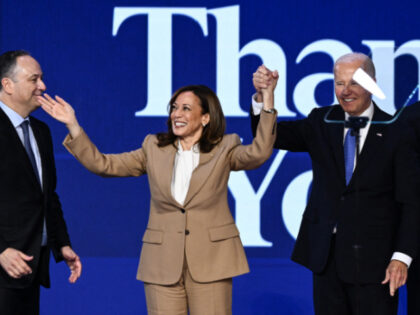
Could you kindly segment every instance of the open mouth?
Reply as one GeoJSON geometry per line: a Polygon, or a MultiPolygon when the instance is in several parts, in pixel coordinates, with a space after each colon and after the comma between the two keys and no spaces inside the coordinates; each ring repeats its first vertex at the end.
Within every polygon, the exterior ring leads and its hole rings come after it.
{"type": "Polygon", "coordinates": [[[174,125],[176,128],[183,127],[187,125],[187,123],[183,122],[179,122],[175,121],[174,124],[174,125]]]}
{"type": "Polygon", "coordinates": [[[345,98],[343,99],[344,101],[345,102],[347,103],[352,102],[356,100],[353,98],[345,98]]]}

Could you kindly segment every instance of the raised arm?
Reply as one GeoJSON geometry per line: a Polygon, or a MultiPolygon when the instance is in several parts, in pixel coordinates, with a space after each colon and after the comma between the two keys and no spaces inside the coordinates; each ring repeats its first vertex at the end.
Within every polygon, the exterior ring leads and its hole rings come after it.
{"type": "Polygon", "coordinates": [[[69,133],[72,138],[76,138],[81,132],[81,128],[77,120],[74,109],[73,110],[72,106],[59,96],[55,96],[55,100],[45,92],[43,96],[38,96],[37,99],[42,105],[43,110],[57,120],[65,124],[69,131],[69,133]]]}
{"type": "Polygon", "coordinates": [[[71,105],[57,95],[54,100],[47,94],[43,97],[38,97],[43,109],[54,118],[65,124],[69,131],[69,135],[65,139],[63,143],[67,150],[84,166],[90,171],[96,174],[103,176],[125,177],[130,176],[139,176],[146,173],[146,167],[147,159],[146,154],[142,148],[129,152],[117,154],[105,154],[101,153],[88,137],[79,124],[76,117],[75,112],[71,105]]]}
{"type": "MultiPolygon", "coordinates": [[[[290,121],[281,121],[277,123],[277,136],[273,146],[276,149],[280,149],[298,152],[304,152],[308,151],[308,139],[311,135],[311,124],[310,119],[300,119],[302,120],[290,121]]],[[[254,72],[252,80],[256,92],[252,97],[252,103],[250,113],[251,130],[255,138],[260,118],[260,114],[262,111],[267,109],[270,104],[269,99],[263,102],[264,93],[272,82],[276,84],[279,77],[277,71],[272,71],[263,65],[262,65],[254,72]]],[[[265,96],[269,97],[270,95],[265,96]]]]}
{"type": "Polygon", "coordinates": [[[272,80],[264,87],[260,91],[263,101],[263,111],[260,120],[258,124],[257,133],[251,145],[244,146],[239,145],[233,149],[230,157],[231,163],[231,169],[235,170],[246,169],[252,169],[257,167],[264,163],[271,155],[273,146],[276,136],[276,125],[277,113],[274,109],[274,89],[276,87],[278,76],[272,80]]]}

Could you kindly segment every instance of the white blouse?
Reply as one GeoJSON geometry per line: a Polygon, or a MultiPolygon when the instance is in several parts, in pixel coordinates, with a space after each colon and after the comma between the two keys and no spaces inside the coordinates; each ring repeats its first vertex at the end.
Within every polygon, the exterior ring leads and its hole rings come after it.
{"type": "Polygon", "coordinates": [[[171,184],[171,192],[173,197],[179,204],[183,205],[189,188],[192,173],[199,163],[200,152],[199,149],[199,145],[195,144],[190,151],[184,151],[179,140],[178,142],[178,150],[175,156],[174,164],[173,173],[171,184]]]}

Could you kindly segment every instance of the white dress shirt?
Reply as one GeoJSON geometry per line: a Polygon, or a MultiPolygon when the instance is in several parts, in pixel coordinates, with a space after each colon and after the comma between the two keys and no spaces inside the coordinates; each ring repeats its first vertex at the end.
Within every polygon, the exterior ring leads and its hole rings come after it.
{"type": "MultiPolygon", "coordinates": [[[[361,128],[359,132],[360,136],[360,140],[359,144],[360,148],[360,152],[358,153],[361,153],[371,124],[372,116],[373,118],[374,108],[373,103],[371,103],[369,107],[360,115],[358,116],[364,116],[369,118],[368,122],[365,128],[361,128]]],[[[349,129],[350,128],[344,128],[343,141],[343,145],[344,143],[345,137],[349,129]]],[[[345,113],[345,120],[349,120],[348,119],[350,115],[346,112],[345,113]]],[[[354,169],[356,166],[356,156],[355,158],[354,169]]]]}
{"type": "Polygon", "coordinates": [[[181,144],[178,139],[178,149],[175,158],[174,163],[173,174],[171,184],[171,192],[173,197],[179,204],[183,205],[188,191],[189,189],[192,173],[199,163],[200,152],[199,149],[199,145],[195,144],[189,151],[184,151],[181,144]]]}
{"type": "MultiPolygon", "coordinates": [[[[361,153],[371,124],[372,116],[373,118],[374,108],[373,103],[369,104],[371,105],[359,116],[365,116],[369,118],[369,120],[365,128],[360,129],[360,153],[361,153]]],[[[412,261],[411,257],[403,253],[399,252],[394,252],[391,260],[396,260],[400,261],[404,263],[409,267],[412,261]]],[[[254,115],[259,115],[263,107],[263,103],[258,103],[255,99],[256,94],[254,94],[252,98],[252,107],[254,115]]],[[[347,132],[349,128],[344,128],[343,139],[343,145],[344,143],[344,139],[347,132]]],[[[345,113],[345,119],[347,120],[350,114],[345,113]]],[[[355,158],[354,169],[356,166],[356,156],[355,158]]],[[[336,226],[333,231],[333,233],[336,233],[336,226]]]]}

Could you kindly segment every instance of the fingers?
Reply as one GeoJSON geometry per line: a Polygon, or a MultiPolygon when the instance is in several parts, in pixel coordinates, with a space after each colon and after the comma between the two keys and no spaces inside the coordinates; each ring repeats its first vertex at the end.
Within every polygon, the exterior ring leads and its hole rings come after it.
{"type": "Polygon", "coordinates": [[[385,280],[381,283],[384,284],[388,282],[389,282],[390,296],[394,296],[396,291],[402,286],[406,283],[407,277],[407,267],[404,263],[397,260],[392,260],[389,265],[386,271],[386,275],[385,280]]]}
{"type": "Polygon", "coordinates": [[[32,260],[34,256],[29,256],[17,250],[12,248],[8,248],[1,254],[0,263],[3,268],[11,277],[16,278],[20,278],[24,276],[32,273],[32,269],[31,269],[26,262],[32,260]]]}
{"type": "Polygon", "coordinates": [[[253,81],[254,87],[258,90],[262,88],[267,88],[269,85],[271,80],[270,75],[266,75],[261,73],[257,71],[253,75],[253,81]]]}
{"type": "Polygon", "coordinates": [[[19,273],[19,277],[26,275],[33,273],[32,272],[31,268],[27,265],[26,261],[31,261],[33,258],[33,256],[29,256],[20,251],[16,251],[16,255],[12,261],[12,263],[18,271],[19,273]]]}
{"type": "Polygon", "coordinates": [[[257,72],[259,72],[265,75],[270,75],[272,71],[267,68],[263,63],[257,70],[257,72]]]}
{"type": "Polygon", "coordinates": [[[390,295],[393,296],[398,288],[399,288],[405,284],[406,278],[403,273],[402,270],[397,270],[393,273],[391,273],[390,282],[390,295]]]}
{"type": "Polygon", "coordinates": [[[53,111],[54,107],[58,105],[61,106],[70,105],[63,100],[63,99],[56,95],[54,100],[49,94],[45,93],[44,92],[43,96],[38,96],[37,98],[40,103],[47,109],[51,111],[52,109],[53,111]]]}
{"type": "Polygon", "coordinates": [[[381,283],[381,284],[385,284],[389,282],[390,278],[390,276],[388,270],[387,268],[385,278],[381,283]]]}
{"type": "Polygon", "coordinates": [[[71,274],[69,278],[69,282],[71,283],[75,283],[81,275],[82,269],[82,265],[79,257],[77,255],[77,257],[71,265],[69,265],[71,272],[71,274]]]}
{"type": "Polygon", "coordinates": [[[279,76],[277,71],[272,71],[263,65],[261,65],[257,70],[257,71],[253,73],[253,84],[258,93],[261,89],[265,89],[271,86],[275,87],[276,84],[279,76]]]}
{"type": "Polygon", "coordinates": [[[37,97],[37,100],[40,102],[41,106],[48,114],[53,115],[54,111],[54,103],[50,100],[52,100],[50,96],[48,94],[44,93],[44,97],[40,96],[37,97]]]}
{"type": "Polygon", "coordinates": [[[80,276],[81,276],[82,266],[80,259],[76,254],[75,256],[72,260],[68,260],[67,263],[70,269],[71,273],[69,278],[69,282],[71,283],[75,283],[80,276]]]}
{"type": "Polygon", "coordinates": [[[58,103],[63,106],[67,106],[71,107],[71,105],[62,98],[60,96],[56,95],[55,98],[58,103]]]}
{"type": "Polygon", "coordinates": [[[23,253],[24,252],[17,251],[19,256],[24,260],[26,261],[30,261],[33,260],[33,256],[29,256],[23,253]]]}
{"type": "Polygon", "coordinates": [[[71,283],[75,283],[80,276],[81,276],[82,266],[79,256],[74,252],[70,246],[65,246],[61,248],[61,250],[62,254],[66,262],[70,269],[71,273],[69,278],[69,282],[71,283]]]}
{"type": "Polygon", "coordinates": [[[54,101],[48,93],[45,93],[43,94],[46,99],[52,103],[54,102],[54,101]]]}

